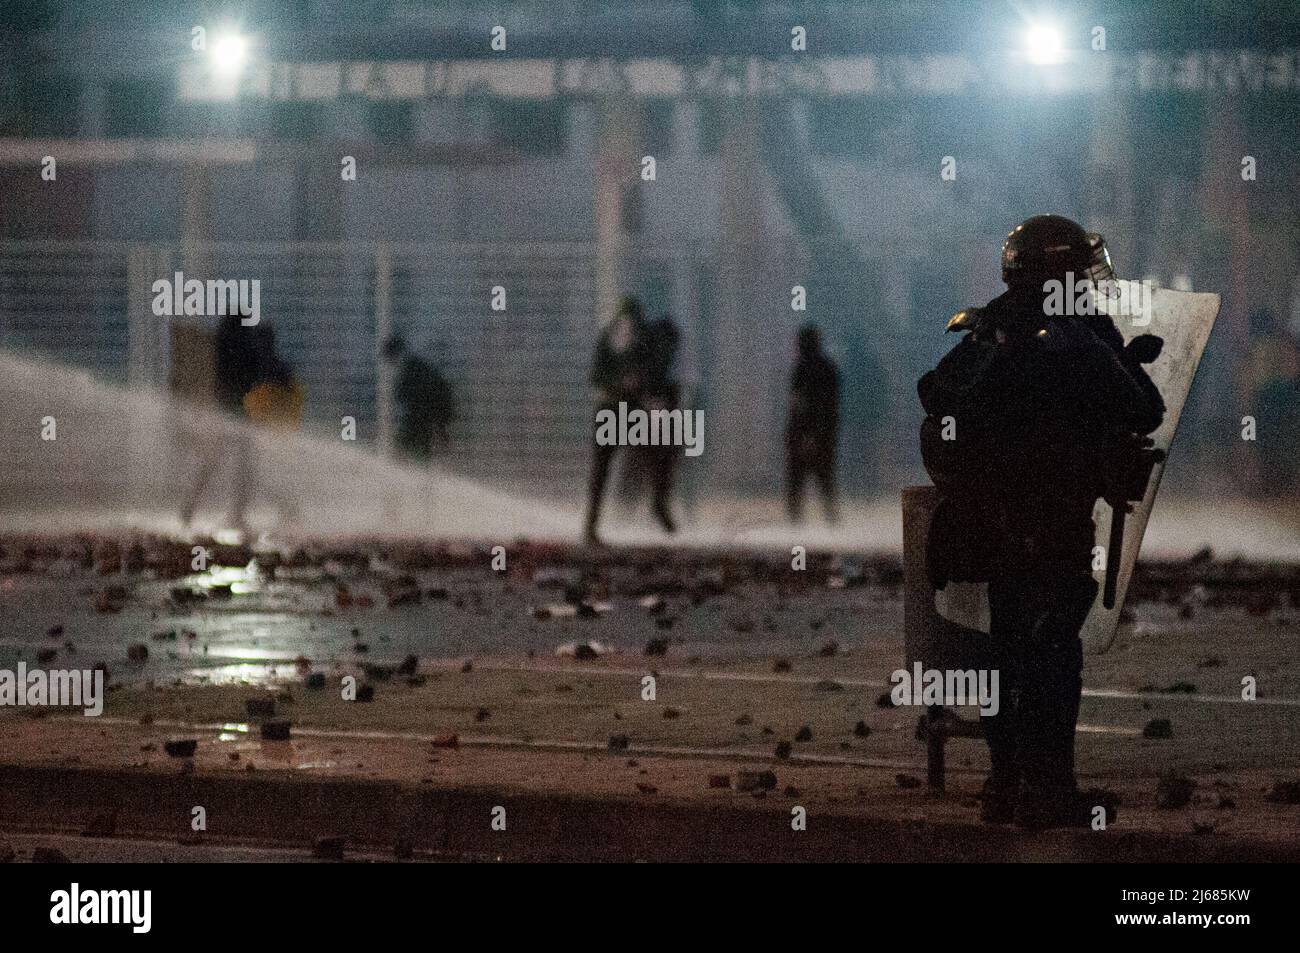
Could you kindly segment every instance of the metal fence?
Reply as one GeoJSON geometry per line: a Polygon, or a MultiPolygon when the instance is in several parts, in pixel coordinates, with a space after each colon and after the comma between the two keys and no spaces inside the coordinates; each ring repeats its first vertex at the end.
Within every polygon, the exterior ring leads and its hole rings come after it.
{"type": "MultiPolygon", "coordinates": [[[[586,471],[591,420],[587,373],[597,328],[597,248],[591,243],[212,243],[0,242],[0,348],[35,352],[110,380],[146,387],[168,386],[172,321],[216,323],[214,318],[159,318],[152,311],[153,281],[182,272],[186,278],[258,279],[262,315],[276,327],[277,342],[306,389],[305,427],[337,435],[344,416],[355,417],[358,441],[388,447],[393,419],[391,370],[380,359],[381,345],[394,330],[443,369],[456,394],[459,413],[446,463],[459,472],[500,485],[542,487],[570,495],[586,471]],[[506,289],[506,310],[492,310],[492,289],[506,289]]],[[[642,295],[650,314],[673,313],[682,331],[680,367],[688,395],[706,409],[711,436],[749,434],[727,452],[706,452],[694,474],[720,492],[773,492],[779,488],[787,378],[796,325],[812,318],[826,328],[832,351],[851,356],[853,340],[875,350],[875,377],[860,381],[859,400],[878,401],[871,413],[858,410],[845,421],[843,473],[848,492],[872,490],[853,481],[868,468],[883,486],[914,480],[917,470],[912,382],[945,344],[941,335],[883,318],[875,299],[881,282],[861,260],[836,261],[801,240],[763,242],[759,262],[742,264],[744,282],[733,280],[738,256],[721,254],[715,244],[629,245],[619,256],[619,287],[642,295]],[[790,291],[796,282],[808,285],[809,311],[791,312],[790,291]],[[869,432],[858,417],[872,416],[869,432]]]]}

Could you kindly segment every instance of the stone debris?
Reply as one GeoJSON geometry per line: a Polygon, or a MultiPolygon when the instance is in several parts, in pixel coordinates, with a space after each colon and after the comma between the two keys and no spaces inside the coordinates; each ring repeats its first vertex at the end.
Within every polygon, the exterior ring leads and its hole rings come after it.
{"type": "Polygon", "coordinates": [[[460,745],[458,733],[453,732],[442,733],[434,737],[431,742],[432,747],[444,749],[458,749],[460,745]]]}
{"type": "Polygon", "coordinates": [[[1196,785],[1194,780],[1174,773],[1170,773],[1163,776],[1158,782],[1156,792],[1156,803],[1158,807],[1165,809],[1177,809],[1187,806],[1191,801],[1196,785]]]}
{"type": "Polygon", "coordinates": [[[255,696],[245,699],[245,708],[246,716],[251,719],[258,719],[273,718],[276,713],[276,699],[271,696],[255,696]]]}
{"type": "Polygon", "coordinates": [[[128,646],[127,654],[128,661],[140,663],[147,661],[149,656],[148,647],[142,643],[134,643],[128,646]]]}
{"type": "Polygon", "coordinates": [[[897,773],[895,776],[895,781],[898,787],[904,789],[914,789],[922,786],[922,781],[918,778],[912,775],[904,773],[897,773]]]}
{"type": "Polygon", "coordinates": [[[289,720],[280,719],[262,722],[260,732],[263,740],[272,741],[289,741],[291,736],[291,724],[289,720]]]}
{"type": "Polygon", "coordinates": [[[659,657],[666,656],[670,644],[666,638],[653,638],[646,642],[644,650],[644,655],[648,657],[659,657]]]}
{"type": "Polygon", "coordinates": [[[583,642],[567,643],[558,646],[555,651],[555,656],[571,658],[578,660],[592,660],[608,654],[610,650],[600,642],[592,640],[583,642]]]}
{"type": "Polygon", "coordinates": [[[739,792],[744,793],[773,790],[777,787],[778,782],[775,773],[770,770],[759,771],[741,770],[736,772],[734,788],[739,792]]]}
{"type": "Polygon", "coordinates": [[[646,610],[650,615],[657,615],[665,611],[666,607],[666,601],[661,595],[655,594],[645,596],[638,600],[638,605],[646,610]]]}
{"type": "Polygon", "coordinates": [[[797,742],[803,743],[812,741],[813,737],[812,728],[808,725],[803,725],[798,731],[794,737],[794,741],[797,742]]]}
{"type": "Polygon", "coordinates": [[[164,750],[166,754],[172,757],[188,758],[194,756],[197,746],[197,739],[173,739],[164,741],[164,750]]]}
{"type": "Polygon", "coordinates": [[[114,586],[107,587],[98,591],[95,596],[94,603],[95,610],[102,614],[113,614],[121,612],[129,596],[126,586],[114,586]]]}
{"type": "Polygon", "coordinates": [[[853,732],[856,737],[864,738],[867,737],[871,734],[871,729],[863,720],[859,720],[854,727],[853,732]]]}
{"type": "Polygon", "coordinates": [[[1172,737],[1172,723],[1170,719],[1166,718],[1156,718],[1151,720],[1144,726],[1142,734],[1144,738],[1151,739],[1167,739],[1172,737]]]}
{"type": "Polygon", "coordinates": [[[1292,805],[1300,805],[1300,780],[1292,779],[1276,780],[1272,789],[1266,796],[1266,800],[1271,802],[1292,805]]]}

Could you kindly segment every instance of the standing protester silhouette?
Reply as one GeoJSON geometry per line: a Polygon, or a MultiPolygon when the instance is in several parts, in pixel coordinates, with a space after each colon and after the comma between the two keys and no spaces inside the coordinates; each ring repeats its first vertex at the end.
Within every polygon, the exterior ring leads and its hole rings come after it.
{"type": "Polygon", "coordinates": [[[786,502],[789,519],[793,522],[802,520],[805,484],[810,475],[817,480],[828,522],[838,520],[835,468],[839,421],[840,375],[836,363],[822,350],[820,333],[814,324],[805,324],[798,332],[796,362],[791,374],[789,412],[785,437],[786,451],[786,502]]]}
{"type": "Polygon", "coordinates": [[[629,410],[641,408],[648,340],[643,307],[636,297],[625,297],[621,301],[615,316],[601,332],[596,345],[589,379],[595,390],[595,405],[592,418],[592,463],[583,540],[591,545],[599,545],[598,527],[602,505],[613,459],[618,447],[614,444],[603,445],[596,440],[596,420],[602,410],[617,411],[620,402],[626,403],[629,410]]]}
{"type": "MultiPolygon", "coordinates": [[[[248,418],[254,425],[282,433],[298,430],[305,398],[304,386],[277,349],[274,329],[271,325],[264,323],[255,329],[254,340],[256,345],[258,369],[255,382],[243,398],[243,407],[248,418]]],[[[278,486],[261,488],[271,493],[282,520],[292,522],[298,519],[298,509],[295,499],[283,488],[283,482],[278,486]]],[[[257,479],[258,461],[250,461],[247,474],[250,484],[257,479]]]]}
{"type": "MultiPolygon", "coordinates": [[[[642,403],[647,411],[679,409],[681,400],[681,387],[674,370],[681,333],[670,316],[665,315],[650,323],[646,333],[645,366],[642,388],[642,403]]],[[[670,534],[675,533],[676,526],[669,509],[669,505],[676,467],[683,450],[668,443],[633,448],[628,460],[636,460],[635,464],[625,469],[625,480],[629,474],[649,477],[652,512],[664,530],[670,534]]],[[[635,489],[639,491],[643,481],[638,479],[635,489]]]]}
{"type": "Polygon", "coordinates": [[[254,384],[245,394],[242,402],[245,413],[250,421],[263,426],[285,430],[296,430],[300,422],[305,395],[302,384],[277,349],[274,330],[269,324],[263,324],[255,329],[254,339],[257,357],[257,372],[254,384]]]}
{"type": "MultiPolygon", "coordinates": [[[[244,398],[257,381],[259,366],[259,343],[256,337],[257,326],[243,326],[241,319],[250,316],[246,313],[222,315],[216,332],[214,346],[214,394],[217,407],[224,413],[241,421],[245,419],[244,398]]],[[[203,492],[212,476],[219,469],[223,457],[228,457],[233,465],[233,487],[229,523],[241,531],[245,526],[245,515],[251,490],[252,468],[250,437],[245,428],[238,426],[215,436],[206,451],[201,454],[199,466],[182,507],[181,518],[183,524],[189,526],[203,492]]]]}
{"type": "Polygon", "coordinates": [[[1029,829],[1090,824],[1098,806],[1113,820],[1116,801],[1108,791],[1079,792],[1075,776],[1074,737],[1081,693],[1082,647],[1079,635],[1099,589],[1092,575],[1093,507],[1100,496],[1120,507],[1142,496],[1157,455],[1146,437],[1163,421],[1164,402],[1141,365],[1155,359],[1163,342],[1147,334],[1126,345],[1109,317],[1048,315],[1045,282],[1113,279],[1104,242],[1067,218],[1037,215],[1016,228],[1003,245],[1002,273],[1009,290],[983,307],[957,313],[947,327],[966,335],[917,386],[926,415],[921,430],[922,457],[940,495],[927,540],[928,572],[937,590],[951,582],[988,582],[991,664],[999,673],[998,713],[983,719],[992,768],[983,793],[982,817],[990,823],[1014,822],[1029,829]]]}
{"type": "Polygon", "coordinates": [[[409,350],[402,336],[394,336],[385,344],[384,357],[391,364],[397,364],[393,395],[397,409],[396,446],[400,455],[414,462],[427,463],[436,452],[444,451],[450,446],[449,427],[456,417],[455,399],[450,385],[439,370],[423,358],[409,350]]]}

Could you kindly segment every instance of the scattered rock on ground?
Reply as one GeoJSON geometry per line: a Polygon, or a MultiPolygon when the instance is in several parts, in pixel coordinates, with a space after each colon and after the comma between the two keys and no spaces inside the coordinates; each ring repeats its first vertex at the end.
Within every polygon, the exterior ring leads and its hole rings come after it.
{"type": "Polygon", "coordinates": [[[288,719],[264,721],[261,726],[261,736],[264,740],[273,741],[288,741],[291,737],[291,723],[288,719]]]}
{"type": "Polygon", "coordinates": [[[1292,805],[1300,804],[1300,780],[1292,779],[1277,780],[1265,799],[1271,802],[1292,805]]]}
{"type": "Polygon", "coordinates": [[[1172,723],[1170,719],[1166,718],[1156,718],[1149,721],[1145,726],[1143,730],[1143,737],[1149,739],[1167,739],[1172,737],[1172,723]]]}
{"type": "Polygon", "coordinates": [[[771,770],[760,771],[741,770],[736,773],[735,788],[738,792],[747,793],[762,790],[774,790],[777,786],[777,777],[771,770]]]}
{"type": "Polygon", "coordinates": [[[1190,802],[1197,783],[1193,780],[1173,773],[1164,775],[1157,784],[1156,801],[1158,807],[1166,809],[1175,809],[1186,807],[1190,802]]]}
{"type": "Polygon", "coordinates": [[[245,707],[247,718],[273,718],[276,713],[276,701],[274,697],[264,696],[256,696],[245,699],[245,707]]]}
{"type": "Polygon", "coordinates": [[[172,757],[192,757],[195,753],[197,746],[197,739],[172,739],[164,742],[164,749],[167,754],[172,757]]]}

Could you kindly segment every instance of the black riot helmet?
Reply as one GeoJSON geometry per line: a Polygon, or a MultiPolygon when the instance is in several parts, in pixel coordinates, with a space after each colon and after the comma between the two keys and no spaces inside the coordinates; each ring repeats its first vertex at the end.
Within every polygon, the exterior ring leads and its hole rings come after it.
{"type": "Polygon", "coordinates": [[[1076,281],[1092,280],[1099,281],[1112,279],[1114,275],[1108,251],[1101,235],[1088,232],[1076,222],[1062,216],[1047,214],[1034,216],[1024,221],[1009,233],[1002,247],[1001,264],[1003,281],[1010,287],[1041,287],[1043,282],[1054,279],[1063,280],[1067,272],[1073,272],[1076,281]]]}

